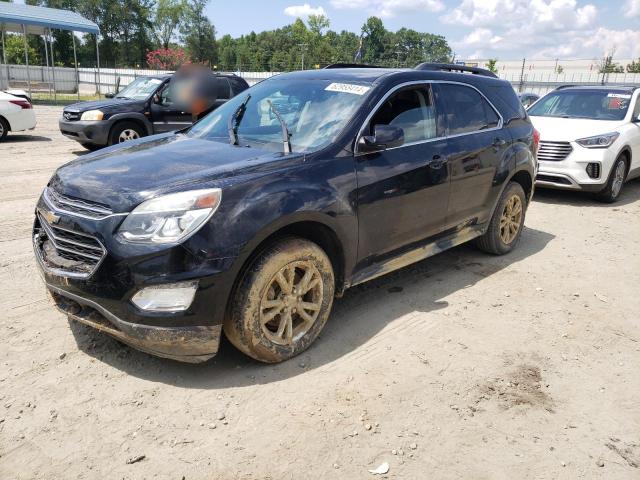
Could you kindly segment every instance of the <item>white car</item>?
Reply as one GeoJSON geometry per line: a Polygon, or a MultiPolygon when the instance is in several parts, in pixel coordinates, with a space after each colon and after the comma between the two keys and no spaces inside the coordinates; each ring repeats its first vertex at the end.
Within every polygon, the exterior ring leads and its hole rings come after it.
{"type": "Polygon", "coordinates": [[[560,88],[547,94],[528,109],[533,124],[540,134],[540,144],[538,154],[539,167],[536,179],[536,186],[593,192],[600,201],[615,202],[619,196],[625,181],[640,176],[640,87],[579,87],[571,86],[560,88]]]}
{"type": "Polygon", "coordinates": [[[0,91],[0,142],[6,137],[9,131],[15,132],[34,129],[36,125],[36,117],[31,103],[26,93],[18,90],[8,91],[0,91]]]}

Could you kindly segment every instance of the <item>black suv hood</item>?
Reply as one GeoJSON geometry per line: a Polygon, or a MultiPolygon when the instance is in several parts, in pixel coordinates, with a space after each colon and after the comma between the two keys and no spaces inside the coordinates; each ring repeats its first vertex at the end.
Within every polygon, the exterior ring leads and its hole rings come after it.
{"type": "Polygon", "coordinates": [[[118,111],[131,111],[132,108],[141,107],[147,102],[143,100],[123,99],[113,98],[111,99],[105,99],[75,103],[64,108],[64,111],[78,112],[82,112],[99,109],[105,112],[118,111]]]}
{"type": "MultiPolygon", "coordinates": [[[[48,184],[61,194],[108,205],[116,212],[127,212],[146,199],[166,192],[200,188],[214,180],[249,173],[253,170],[263,170],[266,165],[283,158],[283,154],[259,149],[234,146],[221,142],[191,138],[181,134],[164,134],[108,148],[73,161],[59,168],[48,184]]],[[[302,156],[286,157],[293,160],[302,156]]]]}

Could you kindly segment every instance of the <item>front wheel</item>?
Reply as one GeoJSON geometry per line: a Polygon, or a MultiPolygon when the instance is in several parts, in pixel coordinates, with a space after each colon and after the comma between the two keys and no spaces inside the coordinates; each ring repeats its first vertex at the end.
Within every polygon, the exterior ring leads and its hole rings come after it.
{"type": "Polygon", "coordinates": [[[111,129],[109,141],[109,145],[113,145],[129,141],[139,139],[145,135],[141,126],[133,122],[124,121],[115,124],[111,129]]]}
{"type": "Polygon", "coordinates": [[[626,177],[627,168],[626,159],[623,155],[617,159],[612,168],[605,188],[600,192],[595,195],[595,198],[600,201],[606,203],[613,203],[618,199],[623,187],[626,177]]]}
{"type": "Polygon", "coordinates": [[[521,185],[515,182],[510,182],[505,189],[500,199],[492,217],[488,228],[485,234],[477,239],[477,245],[480,249],[486,252],[498,255],[502,255],[508,253],[515,248],[521,236],[524,224],[527,203],[525,193],[521,185]]]}
{"type": "Polygon", "coordinates": [[[263,251],[251,264],[240,281],[231,300],[230,309],[224,324],[224,332],[233,345],[246,354],[257,360],[268,363],[280,362],[294,357],[309,347],[318,336],[326,323],[332,307],[335,284],[332,264],[326,254],[318,245],[303,239],[291,237],[282,240],[263,251]]]}

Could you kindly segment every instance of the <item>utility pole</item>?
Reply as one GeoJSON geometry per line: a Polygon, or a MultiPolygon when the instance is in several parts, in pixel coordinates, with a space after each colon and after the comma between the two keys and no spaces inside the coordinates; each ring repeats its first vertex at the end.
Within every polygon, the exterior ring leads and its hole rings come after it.
{"type": "Polygon", "coordinates": [[[297,45],[301,48],[301,69],[304,70],[304,59],[306,48],[309,45],[306,43],[302,43],[297,45]]]}
{"type": "Polygon", "coordinates": [[[519,90],[517,90],[521,93],[523,91],[524,83],[524,72],[525,68],[526,58],[523,58],[523,60],[521,70],[519,86],[519,90]]]}

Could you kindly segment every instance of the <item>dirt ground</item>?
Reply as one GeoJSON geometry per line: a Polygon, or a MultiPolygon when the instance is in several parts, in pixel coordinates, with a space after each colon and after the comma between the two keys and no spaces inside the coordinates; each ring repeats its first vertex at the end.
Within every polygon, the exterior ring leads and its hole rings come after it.
{"type": "Polygon", "coordinates": [[[250,360],[224,342],[217,358],[203,365],[181,364],[140,353],[82,325],[71,324],[48,303],[31,251],[30,232],[35,201],[55,168],[83,153],[83,148],[59,135],[56,122],[60,108],[37,107],[38,129],[27,135],[12,135],[0,147],[0,419],[0,479],[379,479],[368,471],[388,461],[388,479],[511,479],[640,478],[640,182],[629,183],[617,205],[602,205],[583,195],[539,190],[526,218],[527,227],[518,250],[505,257],[492,257],[466,245],[354,289],[338,301],[322,337],[302,356],[280,365],[264,365],[250,360]]]}

